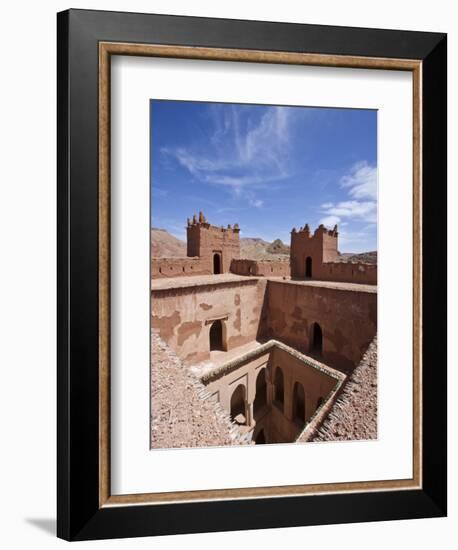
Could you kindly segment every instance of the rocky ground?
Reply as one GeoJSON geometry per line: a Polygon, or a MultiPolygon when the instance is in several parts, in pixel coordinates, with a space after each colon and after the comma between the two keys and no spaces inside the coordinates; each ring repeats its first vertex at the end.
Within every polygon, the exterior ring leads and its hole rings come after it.
{"type": "Polygon", "coordinates": [[[365,440],[377,439],[377,341],[375,337],[359,364],[352,373],[343,390],[333,406],[328,416],[311,441],[365,440]]]}
{"type": "Polygon", "coordinates": [[[228,414],[218,404],[211,401],[204,385],[197,380],[181,362],[174,352],[161,340],[153,330],[152,336],[151,399],[151,448],[158,448],[197,447],[248,444],[241,434],[237,426],[232,423],[228,414]]]}
{"type": "Polygon", "coordinates": [[[377,251],[370,251],[372,252],[354,253],[340,253],[338,259],[335,261],[340,262],[348,262],[359,263],[359,262],[363,263],[377,265],[377,251]]]}

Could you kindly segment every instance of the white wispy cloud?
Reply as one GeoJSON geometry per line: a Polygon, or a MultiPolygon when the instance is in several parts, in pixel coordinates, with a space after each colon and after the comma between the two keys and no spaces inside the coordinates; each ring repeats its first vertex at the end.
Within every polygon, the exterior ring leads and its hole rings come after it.
{"type": "MultiPolygon", "coordinates": [[[[322,210],[328,215],[324,219],[328,217],[332,217],[334,223],[338,223],[343,218],[359,219],[365,221],[373,223],[377,222],[377,205],[375,201],[364,201],[366,202],[351,200],[353,201],[344,201],[334,204],[332,203],[322,210]]],[[[321,223],[325,223],[323,220],[321,223]]]]}
{"type": "MultiPolygon", "coordinates": [[[[288,156],[287,151],[290,138],[290,114],[288,108],[280,107],[268,107],[260,117],[254,109],[246,106],[234,106],[230,109],[225,106],[211,105],[209,113],[213,128],[205,147],[190,147],[164,148],[160,151],[168,157],[174,159],[196,179],[202,182],[229,187],[239,196],[244,188],[262,186],[271,182],[283,180],[288,177],[288,156]]],[[[260,203],[252,206],[260,207],[260,203]]]]}
{"type": "Polygon", "coordinates": [[[363,221],[372,224],[377,223],[377,168],[369,164],[364,160],[353,165],[349,173],[341,177],[339,181],[340,188],[348,189],[349,200],[337,202],[326,202],[321,205],[321,213],[325,215],[320,219],[320,223],[328,226],[338,224],[344,219],[363,221]]]}
{"type": "Polygon", "coordinates": [[[340,181],[341,187],[349,189],[349,195],[355,199],[368,199],[377,200],[377,168],[368,164],[366,161],[362,161],[353,165],[353,166],[349,174],[343,176],[340,181]]]}
{"type": "Polygon", "coordinates": [[[319,223],[324,225],[328,227],[332,227],[340,222],[340,218],[338,216],[330,215],[324,217],[320,219],[319,223]]]}
{"type": "Polygon", "coordinates": [[[264,201],[259,199],[250,199],[249,204],[250,202],[250,205],[256,208],[262,208],[264,204],[264,201]]]}

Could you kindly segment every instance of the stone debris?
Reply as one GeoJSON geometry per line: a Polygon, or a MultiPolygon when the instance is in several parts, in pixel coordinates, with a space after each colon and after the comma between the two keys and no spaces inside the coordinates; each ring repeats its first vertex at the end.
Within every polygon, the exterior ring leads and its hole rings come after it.
{"type": "Polygon", "coordinates": [[[358,365],[350,376],[342,391],[325,420],[315,435],[311,437],[310,441],[368,440],[377,439],[377,338],[375,337],[358,365]]]}
{"type": "Polygon", "coordinates": [[[237,425],[232,422],[229,415],[219,404],[212,400],[210,395],[206,388],[189,370],[169,347],[161,340],[156,331],[152,331],[151,392],[151,448],[177,448],[251,444],[248,436],[241,433],[237,425]]]}

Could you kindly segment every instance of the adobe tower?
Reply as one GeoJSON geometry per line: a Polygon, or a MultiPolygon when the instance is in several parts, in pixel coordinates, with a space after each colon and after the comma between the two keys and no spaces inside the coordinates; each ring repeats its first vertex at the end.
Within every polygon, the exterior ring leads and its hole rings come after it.
{"type": "Polygon", "coordinates": [[[210,225],[201,211],[198,218],[195,214],[191,221],[188,217],[187,226],[187,257],[200,257],[201,262],[205,264],[210,273],[216,274],[225,273],[229,273],[232,259],[239,259],[240,255],[240,229],[237,223],[232,228],[229,224],[227,228],[210,225]]]}
{"type": "Polygon", "coordinates": [[[303,228],[301,227],[298,232],[294,227],[291,233],[291,244],[290,253],[291,275],[294,278],[313,278],[321,271],[321,267],[323,263],[336,261],[339,255],[337,246],[338,242],[338,234],[337,225],[331,230],[326,229],[322,223],[312,235],[308,223],[303,228]]]}

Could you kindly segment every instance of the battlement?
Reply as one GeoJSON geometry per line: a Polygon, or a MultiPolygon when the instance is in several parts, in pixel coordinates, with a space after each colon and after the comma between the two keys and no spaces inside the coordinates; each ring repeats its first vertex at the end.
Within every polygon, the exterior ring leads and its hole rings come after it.
{"type": "Polygon", "coordinates": [[[195,213],[192,218],[187,218],[187,229],[201,230],[205,230],[214,233],[232,233],[236,235],[240,233],[240,228],[238,223],[235,223],[233,227],[230,223],[225,228],[223,225],[219,226],[215,226],[210,224],[207,220],[205,216],[201,210],[198,217],[195,213]]]}
{"type": "Polygon", "coordinates": [[[188,218],[187,223],[187,257],[199,257],[200,261],[203,265],[205,271],[216,274],[229,272],[231,263],[233,259],[238,259],[240,255],[240,229],[237,223],[232,226],[229,224],[227,227],[211,225],[207,220],[202,210],[197,217],[194,213],[193,219],[188,218]]]}
{"type": "Polygon", "coordinates": [[[338,228],[336,224],[333,229],[328,229],[322,224],[312,233],[308,224],[298,230],[294,227],[291,232],[291,248],[290,254],[291,274],[292,278],[299,278],[342,281],[347,282],[356,282],[368,284],[377,284],[377,267],[361,263],[349,264],[338,262],[340,255],[338,249],[338,228]]]}
{"type": "Polygon", "coordinates": [[[323,263],[337,260],[339,255],[337,246],[338,242],[338,229],[336,224],[333,229],[328,229],[322,224],[312,233],[308,224],[298,230],[294,227],[291,232],[291,274],[293,277],[306,278],[312,278],[314,268],[323,264],[323,263]]]}
{"type": "Polygon", "coordinates": [[[263,259],[240,259],[240,228],[238,224],[223,226],[210,225],[202,211],[187,220],[187,256],[183,258],[153,258],[151,271],[153,278],[169,278],[193,275],[205,275],[231,273],[244,276],[287,277],[328,281],[352,282],[373,285],[377,284],[377,266],[359,262],[343,262],[338,249],[338,228],[336,224],[331,230],[320,224],[313,233],[307,223],[297,231],[294,227],[291,232],[290,261],[263,259]]]}
{"type": "Polygon", "coordinates": [[[298,231],[294,226],[291,232],[291,234],[297,237],[302,238],[306,237],[312,239],[318,239],[325,235],[336,238],[338,237],[338,227],[336,224],[333,229],[328,229],[321,223],[312,235],[312,233],[308,224],[305,224],[305,227],[300,227],[298,231]]]}

